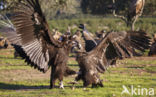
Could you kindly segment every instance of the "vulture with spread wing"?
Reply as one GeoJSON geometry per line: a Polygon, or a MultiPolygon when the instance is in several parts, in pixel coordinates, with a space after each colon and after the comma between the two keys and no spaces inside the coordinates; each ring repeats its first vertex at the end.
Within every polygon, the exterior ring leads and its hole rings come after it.
{"type": "Polygon", "coordinates": [[[103,86],[102,82],[99,76],[99,73],[104,73],[108,66],[114,64],[118,58],[119,59],[128,58],[139,54],[137,53],[144,52],[146,48],[147,49],[148,49],[150,44],[150,39],[144,31],[133,31],[125,32],[127,31],[124,31],[120,32],[111,32],[107,33],[103,39],[101,41],[94,49],[89,52],[87,52],[81,51],[81,48],[78,44],[76,50],[77,56],[76,61],[77,59],[80,68],[78,76],[76,77],[76,81],[81,80],[83,80],[84,86],[85,87],[86,87],[91,84],[92,84],[93,88],[95,86],[103,86]]]}
{"type": "Polygon", "coordinates": [[[54,88],[55,81],[57,78],[60,82],[60,88],[63,88],[63,76],[71,75],[76,73],[76,72],[70,69],[67,65],[68,56],[70,52],[73,45],[73,38],[71,37],[63,37],[62,41],[60,42],[56,40],[53,38],[49,29],[48,24],[42,12],[39,2],[39,0],[22,0],[22,2],[20,2],[15,6],[12,14],[14,15],[12,18],[12,23],[8,22],[10,23],[10,25],[6,24],[5,27],[1,28],[1,32],[5,32],[5,34],[14,47],[15,49],[25,61],[33,67],[43,72],[46,72],[51,65],[51,68],[50,88],[54,88]]]}

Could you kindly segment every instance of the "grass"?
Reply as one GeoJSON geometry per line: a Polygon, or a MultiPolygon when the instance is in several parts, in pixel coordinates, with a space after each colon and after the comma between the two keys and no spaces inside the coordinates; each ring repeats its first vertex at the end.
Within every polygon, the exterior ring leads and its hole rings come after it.
{"type": "MultiPolygon", "coordinates": [[[[156,57],[141,57],[123,60],[118,61],[118,65],[114,68],[110,68],[103,74],[101,74],[101,78],[105,81],[103,81],[104,87],[93,88],[92,89],[90,85],[86,90],[83,90],[82,84],[82,80],[76,85],[74,90],[71,89],[71,85],[67,83],[70,82],[74,80],[75,76],[72,76],[64,78],[64,82],[65,88],[64,90],[57,88],[50,90],[49,87],[50,70],[46,73],[44,74],[36,70],[25,64],[23,60],[19,59],[14,59],[13,56],[13,52],[15,52],[11,49],[6,49],[8,50],[0,50],[0,97],[149,97],[145,95],[141,96],[134,96],[126,94],[121,95],[122,89],[123,91],[122,85],[124,85],[130,88],[132,84],[136,89],[139,85],[140,87],[149,89],[150,88],[154,88],[156,91],[156,61],[156,57]]],[[[78,65],[76,61],[72,58],[71,57],[68,63],[70,67],[76,70],[78,70],[78,65]]],[[[156,93],[155,95],[150,97],[154,97],[156,96],[156,93]]],[[[58,83],[55,84],[58,86],[58,83]]]]}
{"type": "MultiPolygon", "coordinates": [[[[97,31],[105,30],[108,31],[113,31],[111,30],[117,31],[128,30],[131,28],[128,28],[124,22],[120,19],[116,18],[100,17],[86,17],[82,18],[82,17],[78,19],[77,18],[73,19],[75,18],[69,19],[56,19],[48,21],[48,22],[50,26],[51,30],[55,28],[55,29],[57,28],[60,32],[65,33],[67,31],[67,27],[70,26],[73,33],[77,31],[75,30],[78,30],[78,25],[83,23],[84,25],[85,23],[87,28],[90,32],[95,33],[97,31]]],[[[140,29],[144,30],[151,35],[152,34],[156,33],[156,18],[139,18],[136,23],[135,26],[135,30],[140,29]]],[[[1,37],[1,32],[0,35],[1,37]]]]}
{"type": "MultiPolygon", "coordinates": [[[[57,19],[49,21],[50,27],[51,29],[56,28],[60,30],[58,31],[65,33],[63,32],[67,31],[67,27],[70,26],[72,28],[72,32],[74,32],[78,29],[78,25],[83,23],[87,25],[87,29],[91,32],[93,33],[97,31],[100,31],[104,29],[104,30],[109,31],[113,30],[116,31],[129,30],[129,28],[125,26],[127,25],[120,19],[116,18],[109,18],[103,17],[105,18],[100,17],[98,18],[88,18],[72,19],[57,19]]],[[[156,33],[156,18],[139,18],[136,23],[135,25],[135,29],[142,29],[146,31],[150,34],[156,33]]]]}

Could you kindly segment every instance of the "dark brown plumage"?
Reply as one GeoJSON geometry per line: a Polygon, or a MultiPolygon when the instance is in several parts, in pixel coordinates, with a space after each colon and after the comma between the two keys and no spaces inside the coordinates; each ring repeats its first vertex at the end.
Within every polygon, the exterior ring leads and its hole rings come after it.
{"type": "Polygon", "coordinates": [[[148,54],[150,56],[155,56],[156,54],[156,34],[154,34],[153,37],[153,42],[150,48],[150,50],[148,54]]]}
{"type": "Polygon", "coordinates": [[[68,56],[70,52],[70,50],[73,44],[72,39],[72,37],[63,37],[62,41],[60,42],[54,39],[51,34],[50,30],[44,15],[43,15],[39,2],[39,0],[23,0],[23,1],[18,3],[18,4],[14,9],[12,14],[15,14],[12,18],[12,20],[14,28],[10,28],[4,27],[3,30],[5,29],[8,31],[4,34],[6,34],[8,38],[13,45],[15,49],[25,61],[33,67],[43,72],[46,72],[51,65],[51,69],[50,88],[53,88],[55,84],[55,80],[58,79],[61,83],[59,88],[63,88],[63,76],[71,75],[76,73],[76,72],[70,69],[67,65],[68,56]]]}
{"type": "Polygon", "coordinates": [[[82,29],[81,33],[82,31],[82,36],[85,42],[85,50],[88,52],[92,50],[97,44],[97,43],[94,39],[90,34],[84,25],[85,24],[80,24],[79,28],[82,29]]]}
{"type": "Polygon", "coordinates": [[[150,56],[155,56],[156,54],[156,41],[154,42],[153,42],[150,48],[150,50],[148,54],[150,56]]]}
{"type": "Polygon", "coordinates": [[[76,78],[77,81],[81,79],[83,80],[84,86],[85,87],[86,87],[91,84],[92,84],[93,87],[98,85],[103,86],[102,81],[99,77],[99,73],[104,73],[108,66],[114,64],[115,64],[116,60],[118,59],[122,59],[131,57],[135,55],[138,55],[139,52],[136,51],[144,52],[146,48],[147,49],[149,48],[150,42],[149,38],[144,31],[130,31],[128,32],[125,31],[121,32],[111,32],[107,33],[105,37],[102,40],[92,51],[88,52],[81,52],[81,50],[77,50],[77,60],[80,68],[79,73],[79,74],[76,78]]]}

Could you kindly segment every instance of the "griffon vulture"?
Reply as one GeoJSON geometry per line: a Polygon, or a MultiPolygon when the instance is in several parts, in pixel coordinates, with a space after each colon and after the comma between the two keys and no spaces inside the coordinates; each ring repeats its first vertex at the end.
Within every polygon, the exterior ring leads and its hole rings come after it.
{"type": "Polygon", "coordinates": [[[122,32],[111,32],[107,33],[103,39],[101,41],[94,49],[89,52],[82,52],[78,44],[77,47],[77,51],[76,49],[77,56],[76,61],[77,59],[80,68],[78,76],[76,77],[76,81],[81,80],[83,80],[83,84],[85,88],[86,87],[91,84],[92,84],[93,87],[98,86],[98,85],[102,87],[103,85],[101,80],[99,76],[99,73],[104,73],[108,66],[114,64],[118,58],[119,59],[128,58],[138,54],[138,53],[143,52],[146,50],[144,49],[148,49],[150,44],[150,39],[144,31],[132,31],[134,32],[129,31],[129,32],[124,31],[122,32]],[[139,51],[141,52],[138,52],[139,51]]]}
{"type": "Polygon", "coordinates": [[[50,66],[51,68],[50,88],[54,88],[55,82],[57,78],[60,82],[60,88],[64,88],[63,85],[63,76],[71,75],[76,73],[76,72],[72,70],[67,66],[67,62],[69,53],[70,52],[73,45],[72,37],[64,37],[61,42],[58,41],[54,39],[50,30],[47,22],[43,13],[42,12],[39,2],[39,0],[23,0],[22,2],[18,2],[17,6],[14,7],[12,21],[13,25],[4,25],[6,26],[1,29],[2,32],[5,31],[7,32],[5,33],[9,40],[13,45],[15,49],[25,61],[33,67],[43,72],[47,71],[50,66]]]}
{"type": "Polygon", "coordinates": [[[5,48],[9,47],[8,46],[8,42],[6,38],[0,37],[0,49],[5,48]]]}
{"type": "Polygon", "coordinates": [[[141,14],[143,10],[145,2],[145,0],[132,0],[132,1],[129,8],[128,19],[130,20],[134,17],[141,14]]]}

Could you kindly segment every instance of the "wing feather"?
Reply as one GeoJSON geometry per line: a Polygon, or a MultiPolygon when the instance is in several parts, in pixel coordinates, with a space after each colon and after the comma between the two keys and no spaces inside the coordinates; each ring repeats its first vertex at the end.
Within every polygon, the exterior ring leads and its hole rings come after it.
{"type": "Polygon", "coordinates": [[[144,31],[130,31],[128,32],[125,31],[121,32],[111,32],[107,33],[107,34],[102,40],[92,51],[88,52],[88,56],[92,56],[96,59],[97,59],[95,64],[93,64],[97,71],[101,73],[105,71],[108,65],[112,65],[115,64],[117,59],[120,59],[132,57],[140,54],[138,51],[143,52],[150,47],[150,39],[144,31]]]}
{"type": "MultiPolygon", "coordinates": [[[[46,72],[49,66],[49,62],[50,58],[48,47],[49,45],[59,47],[63,46],[60,43],[54,39],[50,33],[49,27],[43,14],[39,3],[39,0],[22,0],[24,1],[20,2],[19,3],[16,7],[15,5],[13,12],[12,10],[12,14],[14,14],[11,19],[13,24],[13,26],[9,27],[5,26],[8,31],[5,33],[9,40],[13,45],[16,50],[25,61],[33,67],[38,69],[41,71],[46,72]],[[9,29],[11,30],[8,30],[9,29]]],[[[3,29],[4,31],[4,28],[3,29]]]]}

